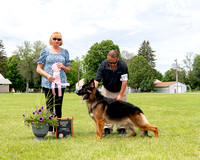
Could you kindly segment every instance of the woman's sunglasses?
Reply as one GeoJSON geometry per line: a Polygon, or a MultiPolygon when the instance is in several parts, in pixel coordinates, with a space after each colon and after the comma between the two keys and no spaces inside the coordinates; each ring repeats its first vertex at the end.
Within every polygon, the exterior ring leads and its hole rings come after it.
{"type": "Polygon", "coordinates": [[[109,64],[115,64],[119,61],[112,62],[109,61],[109,64]]]}
{"type": "Polygon", "coordinates": [[[61,41],[61,39],[59,38],[53,38],[54,41],[59,40],[57,41],[61,41]]]}

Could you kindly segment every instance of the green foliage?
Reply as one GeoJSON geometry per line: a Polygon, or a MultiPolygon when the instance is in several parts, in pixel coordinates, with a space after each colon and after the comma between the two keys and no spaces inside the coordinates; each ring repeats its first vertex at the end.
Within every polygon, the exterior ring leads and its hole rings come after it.
{"type": "MultiPolygon", "coordinates": [[[[176,69],[172,68],[171,69],[165,72],[163,79],[164,82],[176,81],[176,69]]],[[[179,67],[178,74],[178,81],[184,83],[186,83],[186,73],[184,69],[180,68],[179,67]]]]}
{"type": "Polygon", "coordinates": [[[153,78],[149,78],[148,76],[148,78],[142,81],[140,91],[143,92],[150,92],[155,90],[154,87],[154,79],[153,78]]]}
{"type": "Polygon", "coordinates": [[[81,67],[81,63],[79,59],[74,60],[76,61],[71,61],[70,71],[71,72],[67,74],[67,79],[69,84],[70,82],[70,86],[66,88],[69,88],[69,92],[74,91],[75,91],[75,87],[77,86],[75,86],[78,81],[78,77],[79,77],[79,81],[80,80],[83,74],[82,71],[81,67]]]}
{"type": "Polygon", "coordinates": [[[38,85],[40,81],[40,77],[38,73],[36,73],[37,60],[38,60],[41,50],[45,48],[47,46],[42,43],[43,42],[37,41],[36,41],[32,46],[30,42],[26,41],[25,41],[23,46],[18,46],[18,48],[15,52],[14,50],[14,54],[18,55],[20,57],[20,61],[18,65],[18,69],[23,78],[27,85],[26,88],[26,92],[28,92],[29,84],[31,84],[33,85],[29,87],[34,87],[34,84],[36,84],[38,85]]]}
{"type": "Polygon", "coordinates": [[[159,71],[158,71],[156,71],[156,79],[160,80],[161,82],[163,78],[162,72],[161,74],[159,71]]]}
{"type": "Polygon", "coordinates": [[[190,86],[191,89],[199,90],[200,88],[200,77],[199,73],[200,69],[200,55],[198,54],[194,56],[192,52],[188,52],[186,55],[184,60],[183,60],[185,71],[186,69],[185,74],[185,83],[190,86]]]}
{"type": "Polygon", "coordinates": [[[153,77],[153,70],[149,64],[148,63],[146,59],[142,56],[134,56],[130,61],[130,63],[128,65],[129,75],[128,86],[130,86],[132,88],[136,88],[138,91],[138,89],[140,86],[142,81],[148,78],[148,77],[151,78],[153,77]]]}
{"type": "Polygon", "coordinates": [[[150,45],[149,41],[145,41],[145,39],[142,44],[141,45],[141,46],[138,51],[138,56],[143,56],[147,61],[151,67],[151,68],[155,68],[156,64],[155,62],[156,58],[155,60],[156,55],[153,53],[156,51],[153,51],[150,45]]]}
{"type": "MultiPolygon", "coordinates": [[[[117,50],[120,54],[119,46],[114,44],[112,40],[105,40],[100,43],[96,43],[92,46],[86,55],[87,56],[83,56],[83,68],[85,72],[84,76],[85,80],[87,79],[91,79],[95,77],[97,72],[97,70],[99,66],[102,62],[103,60],[107,59],[107,55],[110,50],[117,50]]],[[[121,56],[120,57],[121,59],[121,56]]]]}
{"type": "Polygon", "coordinates": [[[192,79],[194,82],[193,81],[195,88],[200,89],[200,55],[198,55],[194,58],[193,69],[193,73],[194,71],[193,76],[194,79],[192,79]]]}
{"type": "Polygon", "coordinates": [[[6,54],[4,50],[4,48],[5,50],[4,45],[2,40],[0,40],[0,73],[5,77],[7,74],[8,67],[7,64],[7,58],[6,54]]]}
{"type": "Polygon", "coordinates": [[[165,72],[163,79],[164,82],[176,81],[176,69],[172,68],[171,69],[165,72]]]}
{"type": "Polygon", "coordinates": [[[25,91],[25,84],[20,73],[18,69],[18,65],[20,61],[20,60],[19,56],[15,55],[12,55],[12,56],[8,58],[8,62],[7,62],[9,70],[8,68],[8,76],[5,78],[7,78],[13,83],[10,86],[10,88],[14,88],[16,92],[19,91],[25,91]]]}
{"type": "Polygon", "coordinates": [[[23,114],[24,119],[23,123],[28,126],[30,127],[30,125],[31,125],[37,128],[42,128],[47,124],[49,124],[49,126],[54,126],[54,127],[58,126],[58,123],[55,117],[56,114],[55,113],[53,114],[48,110],[44,109],[43,105],[42,107],[38,109],[39,108],[34,108],[36,109],[32,112],[33,113],[29,115],[27,114],[23,114]]]}
{"type": "Polygon", "coordinates": [[[41,78],[40,74],[39,74],[36,72],[37,62],[40,56],[41,51],[45,48],[47,47],[47,45],[40,41],[35,41],[32,46],[32,51],[31,55],[30,55],[33,61],[32,65],[33,71],[32,69],[33,75],[33,80],[30,81],[33,82],[34,86],[32,87],[37,88],[41,88],[41,78]]]}

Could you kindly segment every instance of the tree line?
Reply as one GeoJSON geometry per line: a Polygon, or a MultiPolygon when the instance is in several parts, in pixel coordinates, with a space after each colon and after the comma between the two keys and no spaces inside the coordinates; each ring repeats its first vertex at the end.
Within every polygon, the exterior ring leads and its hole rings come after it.
{"type": "MultiPolygon", "coordinates": [[[[156,63],[156,55],[154,50],[152,49],[149,41],[144,40],[141,45],[139,49],[137,54],[131,53],[126,52],[128,51],[121,51],[118,45],[114,44],[112,40],[104,40],[98,44],[97,42],[91,46],[86,55],[82,56],[81,60],[77,57],[73,60],[71,60],[71,72],[67,75],[68,81],[71,85],[66,90],[70,92],[75,91],[75,86],[78,81],[82,78],[90,80],[96,76],[97,69],[103,60],[107,59],[107,55],[109,51],[113,49],[117,50],[120,54],[120,59],[122,59],[126,62],[128,66],[129,74],[128,86],[137,90],[144,91],[154,91],[153,83],[155,79],[162,81],[176,81],[176,68],[174,64],[172,64],[172,67],[168,70],[163,75],[155,69],[156,63]]],[[[41,77],[36,71],[37,61],[39,57],[42,50],[48,46],[40,41],[37,41],[32,44],[26,40],[22,46],[17,46],[17,50],[13,51],[13,55],[11,57],[7,57],[5,51],[4,45],[2,40],[0,40],[0,72],[4,77],[9,79],[13,83],[9,86],[18,92],[28,92],[29,87],[39,91],[41,87],[41,77]]],[[[194,55],[193,53],[186,53],[185,59],[183,60],[183,64],[178,66],[178,72],[179,82],[185,83],[187,85],[192,89],[200,90],[200,55],[198,54],[194,55]]]]}

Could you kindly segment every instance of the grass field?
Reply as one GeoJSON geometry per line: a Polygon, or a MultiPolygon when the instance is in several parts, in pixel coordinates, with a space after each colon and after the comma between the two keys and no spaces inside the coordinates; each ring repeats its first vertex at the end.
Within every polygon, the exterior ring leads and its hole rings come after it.
{"type": "MultiPolygon", "coordinates": [[[[47,159],[70,160],[130,160],[134,159],[139,160],[196,160],[200,159],[200,94],[128,94],[128,101],[138,106],[142,109],[148,120],[151,124],[157,126],[159,131],[159,136],[157,139],[137,136],[130,138],[119,137],[114,127],[114,133],[97,141],[94,140],[96,134],[94,121],[89,117],[87,108],[85,102],[80,104],[81,97],[74,94],[66,93],[64,98],[63,107],[63,117],[68,117],[73,116],[74,120],[73,124],[74,136],[69,138],[60,139],[56,139],[55,136],[51,137],[45,137],[47,141],[33,141],[34,136],[31,128],[26,127],[22,122],[23,120],[22,114],[28,112],[32,112],[34,105],[44,105],[44,95],[39,93],[20,94],[2,93],[0,96],[0,110],[1,114],[0,119],[0,159],[22,160],[25,159],[40,159],[45,160],[47,159]]],[[[153,132],[148,133],[153,136],[153,132]]],[[[138,128],[135,132],[139,133],[138,128]]]]}

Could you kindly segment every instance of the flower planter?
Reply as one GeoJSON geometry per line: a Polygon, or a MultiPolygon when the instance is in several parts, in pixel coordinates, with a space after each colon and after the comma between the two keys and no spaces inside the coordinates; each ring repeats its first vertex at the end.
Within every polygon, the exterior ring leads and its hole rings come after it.
{"type": "Polygon", "coordinates": [[[50,110],[46,109],[45,110],[43,105],[42,107],[38,109],[34,109],[31,115],[27,115],[23,114],[24,119],[23,123],[27,126],[29,127],[32,126],[32,129],[34,134],[37,138],[33,139],[36,140],[44,140],[44,138],[47,134],[49,129],[49,126],[57,127],[58,126],[58,122],[55,116],[56,114],[56,112],[55,112],[52,114],[50,110]]]}
{"type": "Polygon", "coordinates": [[[39,128],[32,126],[32,128],[33,132],[36,137],[37,138],[32,139],[35,140],[44,140],[44,138],[47,134],[49,130],[49,126],[47,123],[46,126],[45,124],[43,128],[39,128]]]}

